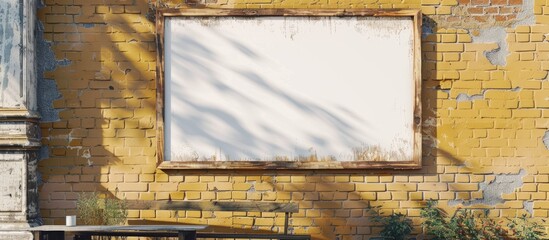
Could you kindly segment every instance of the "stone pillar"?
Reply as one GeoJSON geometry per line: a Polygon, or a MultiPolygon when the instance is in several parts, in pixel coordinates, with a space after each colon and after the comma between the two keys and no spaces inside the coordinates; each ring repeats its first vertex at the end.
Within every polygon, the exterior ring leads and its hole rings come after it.
{"type": "Polygon", "coordinates": [[[40,129],[38,124],[36,84],[35,41],[36,0],[0,0],[0,7],[0,239],[32,239],[31,234],[21,229],[38,224],[37,187],[37,175],[36,167],[40,142],[40,129]]]}

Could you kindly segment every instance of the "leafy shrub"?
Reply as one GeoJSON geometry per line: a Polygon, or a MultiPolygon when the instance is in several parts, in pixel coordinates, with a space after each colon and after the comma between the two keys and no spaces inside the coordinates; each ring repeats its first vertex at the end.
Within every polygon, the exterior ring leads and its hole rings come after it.
{"type": "Polygon", "coordinates": [[[77,208],[78,216],[84,225],[117,225],[125,223],[127,216],[127,210],[126,201],[124,200],[109,198],[100,198],[99,194],[95,192],[91,193],[84,193],[80,194],[77,203],[77,208]]]}
{"type": "MultiPolygon", "coordinates": [[[[544,227],[536,222],[532,222],[528,221],[528,219],[526,215],[521,216],[521,217],[513,219],[508,219],[507,227],[510,229],[508,231],[510,236],[513,236],[514,239],[527,240],[533,240],[544,239],[545,236],[544,227]]],[[[541,220],[544,222],[546,220],[541,220]]]]}
{"type": "Polygon", "coordinates": [[[488,217],[488,210],[479,211],[475,211],[468,209],[457,209],[453,216],[449,217],[448,214],[436,206],[437,202],[430,199],[421,211],[421,217],[425,219],[422,225],[425,229],[427,234],[433,236],[435,240],[455,239],[466,240],[494,240],[507,239],[534,240],[543,239],[545,235],[543,231],[543,227],[537,223],[528,221],[525,214],[520,218],[508,219],[507,229],[504,228],[504,222],[497,223],[488,217]]]}
{"type": "Polygon", "coordinates": [[[410,234],[412,230],[412,221],[403,214],[399,213],[394,213],[388,216],[381,216],[378,206],[374,208],[370,208],[369,211],[371,215],[372,222],[379,223],[384,227],[380,233],[384,239],[393,240],[404,240],[406,236],[410,234]]]}

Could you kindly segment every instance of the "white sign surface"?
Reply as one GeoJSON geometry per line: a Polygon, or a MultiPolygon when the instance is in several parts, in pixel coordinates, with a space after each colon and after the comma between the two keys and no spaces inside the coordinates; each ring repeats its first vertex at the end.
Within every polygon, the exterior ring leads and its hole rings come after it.
{"type": "Polygon", "coordinates": [[[237,17],[186,17],[182,18],[167,18],[165,28],[165,160],[178,161],[299,161],[303,160],[364,161],[408,161],[412,159],[414,138],[413,123],[414,94],[413,65],[413,21],[407,18],[385,17],[286,17],[241,18],[237,17]]]}

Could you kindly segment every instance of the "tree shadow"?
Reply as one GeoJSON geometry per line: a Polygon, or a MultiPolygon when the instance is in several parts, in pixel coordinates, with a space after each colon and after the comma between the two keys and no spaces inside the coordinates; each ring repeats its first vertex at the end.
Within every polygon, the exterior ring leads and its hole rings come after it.
{"type": "MultiPolygon", "coordinates": [[[[55,40],[53,46],[57,59],[69,59],[72,63],[45,74],[55,79],[63,98],[55,102],[60,115],[60,121],[42,124],[43,144],[49,147],[50,157],[41,161],[38,168],[45,180],[40,190],[41,213],[46,224],[64,224],[64,215],[75,215],[75,203],[79,193],[97,191],[119,198],[133,200],[144,199],[281,201],[300,203],[300,212],[292,216],[292,232],[313,235],[317,239],[343,239],[351,235],[375,235],[379,228],[367,220],[366,207],[381,206],[387,213],[405,211],[414,218],[415,231],[419,232],[417,210],[436,191],[424,184],[439,184],[442,167],[436,159],[448,159],[447,165],[457,166],[468,171],[474,168],[448,150],[442,149],[437,145],[439,119],[436,112],[441,108],[437,92],[445,90],[440,88],[440,81],[435,80],[436,65],[430,54],[436,53],[436,42],[424,37],[422,96],[423,119],[422,168],[417,170],[252,170],[171,170],[161,171],[156,168],[155,95],[155,45],[151,22],[143,23],[148,7],[147,1],[141,0],[129,6],[127,14],[95,14],[96,5],[84,2],[79,16],[75,14],[73,26],[79,31],[65,33],[55,30],[54,24],[46,23],[46,39],[78,39],[65,41],[55,40]],[[66,74],[72,71],[80,74],[66,74]]],[[[211,224],[224,229],[235,225],[244,231],[279,232],[283,224],[281,214],[235,213],[228,215],[209,213],[198,214],[185,212],[180,215],[170,211],[130,210],[130,224],[183,223],[211,224]],[[213,223],[222,219],[232,219],[238,217],[274,219],[274,223],[255,227],[230,221],[223,223],[213,223]]],[[[237,74],[258,87],[271,93],[301,111],[323,115],[328,124],[337,126],[342,138],[352,138],[352,127],[338,116],[319,106],[305,102],[270,85],[259,74],[235,69],[237,74]]],[[[197,112],[210,112],[213,116],[231,121],[231,126],[238,128],[242,124],[223,111],[196,103],[183,102],[197,112]]],[[[182,57],[185,63],[177,66],[183,69],[193,69],[205,76],[203,81],[214,81],[207,77],[209,70],[196,61],[182,57]]],[[[211,82],[214,87],[244,101],[251,101],[246,95],[220,82],[211,82]]],[[[256,58],[258,54],[228,38],[228,43],[243,54],[256,58]]],[[[236,137],[244,148],[258,143],[248,141],[247,131],[237,130],[244,135],[236,137]]],[[[210,138],[203,125],[189,124],[190,131],[210,138]]],[[[55,15],[50,8],[40,10],[40,19],[44,21],[47,15],[55,15]]],[[[196,51],[209,51],[190,41],[196,51]]],[[[322,146],[322,139],[312,135],[313,140],[322,146]]],[[[199,117],[188,121],[202,123],[199,117]]],[[[214,144],[232,144],[230,141],[214,144]]],[[[108,11],[119,11],[114,7],[108,11]]],[[[268,143],[276,149],[276,144],[268,143]]]]}
{"type": "MultiPolygon", "coordinates": [[[[77,6],[61,6],[66,12],[62,14],[55,10],[60,6],[48,5],[38,10],[38,19],[44,23],[44,37],[55,54],[44,60],[64,59],[65,64],[45,69],[44,76],[55,81],[61,97],[53,102],[53,106],[59,113],[59,120],[41,123],[42,142],[47,148],[48,156],[39,162],[38,170],[42,176],[43,183],[40,187],[39,203],[44,224],[64,224],[65,215],[76,215],[76,201],[80,193],[91,192],[99,192],[121,199],[138,199],[142,194],[146,194],[148,187],[147,179],[153,180],[156,172],[156,152],[152,144],[155,138],[154,122],[155,92],[154,64],[155,60],[155,41],[152,32],[153,24],[145,20],[139,21],[148,10],[147,1],[139,1],[134,4],[121,3],[105,7],[106,11],[95,11],[97,6],[92,3],[85,2],[77,6]],[[50,17],[71,16],[71,21],[65,24],[49,21],[50,17]],[[114,15],[121,10],[127,12],[119,16],[114,15]]],[[[139,216],[139,212],[129,213],[139,216]]]]}

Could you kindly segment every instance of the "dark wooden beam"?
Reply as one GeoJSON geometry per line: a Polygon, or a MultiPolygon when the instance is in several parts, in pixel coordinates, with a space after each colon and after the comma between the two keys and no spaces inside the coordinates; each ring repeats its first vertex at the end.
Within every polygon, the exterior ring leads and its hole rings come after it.
{"type": "Polygon", "coordinates": [[[207,211],[225,211],[248,212],[290,212],[295,213],[299,211],[298,203],[292,203],[246,202],[223,202],[213,201],[209,202],[201,201],[128,201],[128,209],[146,209],[169,210],[184,210],[207,211]]]}

